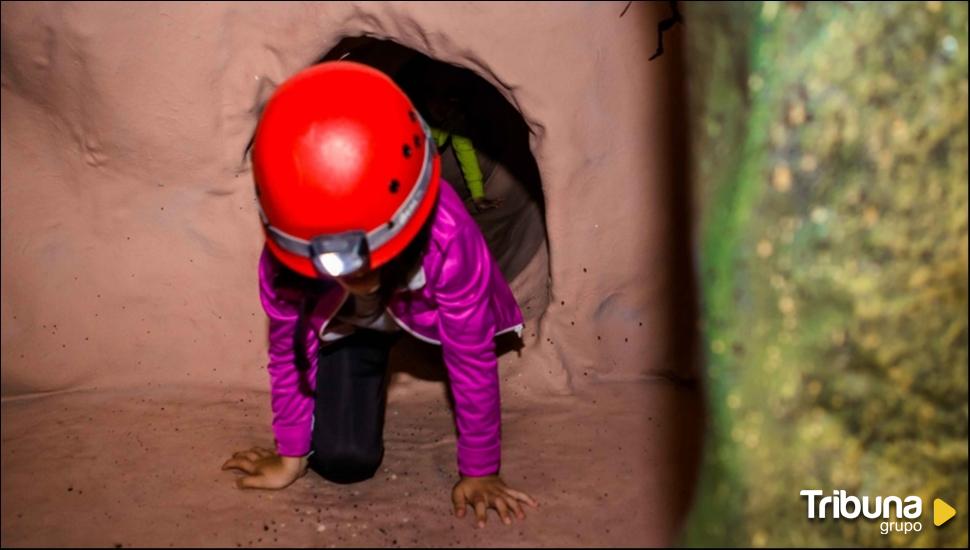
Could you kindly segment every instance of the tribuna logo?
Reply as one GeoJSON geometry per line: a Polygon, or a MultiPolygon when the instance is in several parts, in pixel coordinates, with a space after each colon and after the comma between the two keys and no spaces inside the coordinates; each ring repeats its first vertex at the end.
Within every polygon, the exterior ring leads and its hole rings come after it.
{"type": "Polygon", "coordinates": [[[922,531],[922,523],[918,521],[922,514],[923,500],[915,495],[902,498],[895,496],[884,497],[880,496],[871,497],[867,496],[858,497],[849,495],[843,490],[833,490],[831,496],[823,496],[823,490],[801,490],[800,495],[807,498],[807,518],[812,519],[846,519],[853,520],[862,517],[872,520],[881,519],[880,532],[884,535],[894,531],[903,533],[918,532],[922,531]],[[902,521],[886,521],[894,518],[902,521]]]}
{"type": "Polygon", "coordinates": [[[856,519],[861,515],[869,519],[890,519],[893,514],[896,518],[917,519],[922,515],[922,499],[916,496],[908,496],[903,499],[896,496],[883,497],[879,496],[872,498],[868,496],[857,497],[847,495],[845,490],[833,490],[832,495],[820,498],[824,493],[820,490],[801,490],[800,495],[807,497],[808,513],[808,519],[825,519],[829,517],[836,519],[856,519]]]}

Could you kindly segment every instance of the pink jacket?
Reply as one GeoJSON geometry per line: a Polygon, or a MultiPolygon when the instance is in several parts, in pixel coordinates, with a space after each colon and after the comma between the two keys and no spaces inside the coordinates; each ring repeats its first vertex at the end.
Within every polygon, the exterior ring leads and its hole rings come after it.
{"type": "MultiPolygon", "coordinates": [[[[425,278],[424,286],[395,293],[387,311],[403,329],[422,340],[441,345],[455,403],[458,469],[462,476],[480,476],[498,473],[501,459],[499,383],[494,335],[512,330],[521,331],[523,317],[511,291],[492,257],[476,224],[451,186],[442,180],[437,205],[432,213],[429,245],[422,261],[425,278]]],[[[323,282],[317,289],[279,281],[278,275],[285,269],[265,247],[259,262],[260,299],[269,318],[269,369],[274,433],[279,454],[286,456],[304,456],[310,451],[319,338],[348,295],[335,281],[323,282]],[[308,313],[300,316],[301,308],[308,313]]]]}

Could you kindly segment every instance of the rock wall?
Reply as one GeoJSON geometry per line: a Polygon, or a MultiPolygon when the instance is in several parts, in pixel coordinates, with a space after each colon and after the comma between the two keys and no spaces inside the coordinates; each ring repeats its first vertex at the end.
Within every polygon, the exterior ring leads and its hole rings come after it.
{"type": "MultiPolygon", "coordinates": [[[[667,15],[668,3],[634,3],[626,9],[626,2],[544,4],[476,3],[3,3],[2,14],[2,395],[6,396],[87,388],[196,384],[265,389],[265,319],[258,301],[255,268],[262,239],[244,150],[257,122],[257,107],[281,81],[326,53],[344,37],[365,35],[392,40],[434,58],[471,69],[495,86],[521,113],[531,130],[531,146],[541,174],[546,205],[551,304],[527,325],[522,352],[502,355],[503,373],[522,393],[571,392],[592,381],[690,375],[695,324],[685,179],[681,177],[681,88],[676,47],[651,63],[646,60],[656,47],[656,22],[667,15]]],[[[545,277],[546,269],[526,269],[512,285],[518,290],[536,287],[529,277],[545,277]]]]}

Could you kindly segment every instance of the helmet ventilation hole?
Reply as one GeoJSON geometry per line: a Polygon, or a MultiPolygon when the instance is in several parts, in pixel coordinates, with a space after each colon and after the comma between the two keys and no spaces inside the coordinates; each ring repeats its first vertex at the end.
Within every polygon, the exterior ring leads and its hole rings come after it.
{"type": "Polygon", "coordinates": [[[406,144],[404,144],[402,150],[404,158],[410,158],[411,154],[411,149],[410,145],[406,144]]]}
{"type": "Polygon", "coordinates": [[[392,193],[397,193],[399,189],[400,185],[399,181],[396,179],[392,179],[389,186],[389,191],[392,193]]]}

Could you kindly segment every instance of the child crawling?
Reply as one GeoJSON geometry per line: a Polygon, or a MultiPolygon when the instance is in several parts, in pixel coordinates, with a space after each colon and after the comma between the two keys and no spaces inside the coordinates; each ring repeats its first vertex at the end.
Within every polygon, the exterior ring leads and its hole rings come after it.
{"type": "Polygon", "coordinates": [[[259,264],[260,299],[269,319],[269,363],[275,451],[257,447],[235,453],[222,467],[246,473],[236,482],[240,488],[283,489],[312,469],[327,480],[346,484],[372,478],[381,463],[389,349],[402,329],[420,340],[440,345],[454,400],[459,478],[451,494],[456,517],[465,517],[466,506],[473,506],[479,528],[485,526],[487,509],[494,508],[505,523],[524,518],[523,505],[538,506],[533,497],[507,486],[500,477],[501,429],[499,383],[494,337],[506,331],[522,331],[522,315],[479,230],[454,190],[440,179],[439,157],[428,127],[404,93],[378,70],[351,61],[327,62],[302,71],[280,86],[265,107],[253,143],[253,171],[266,240],[259,264]]]}

